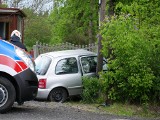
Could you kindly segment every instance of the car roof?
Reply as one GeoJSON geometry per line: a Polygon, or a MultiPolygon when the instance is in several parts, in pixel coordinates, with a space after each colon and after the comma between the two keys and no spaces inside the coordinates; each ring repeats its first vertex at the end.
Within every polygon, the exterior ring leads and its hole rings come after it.
{"type": "Polygon", "coordinates": [[[78,49],[74,50],[69,50],[57,51],[45,53],[44,54],[54,57],[68,56],[73,55],[80,55],[78,56],[87,55],[96,55],[96,53],[82,49],[78,49]]]}

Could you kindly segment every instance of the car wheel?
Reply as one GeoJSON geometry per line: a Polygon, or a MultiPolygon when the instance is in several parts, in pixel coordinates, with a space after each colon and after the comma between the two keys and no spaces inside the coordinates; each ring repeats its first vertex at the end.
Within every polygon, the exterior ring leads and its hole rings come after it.
{"type": "Polygon", "coordinates": [[[64,88],[56,88],[52,90],[49,96],[49,100],[51,101],[58,102],[62,102],[62,103],[66,101],[67,97],[68,97],[67,92],[64,88]]]}
{"type": "Polygon", "coordinates": [[[12,106],[15,100],[16,96],[16,92],[14,87],[12,83],[7,79],[3,77],[0,77],[0,113],[4,113],[8,111],[10,109],[11,109],[12,106]]]}

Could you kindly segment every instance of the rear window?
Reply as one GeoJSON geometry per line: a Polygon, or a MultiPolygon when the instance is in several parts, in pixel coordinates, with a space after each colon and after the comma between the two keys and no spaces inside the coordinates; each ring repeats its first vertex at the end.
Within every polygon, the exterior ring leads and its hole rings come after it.
{"type": "Polygon", "coordinates": [[[39,75],[45,75],[51,63],[51,58],[46,56],[38,56],[40,57],[36,58],[35,62],[36,66],[36,73],[39,75]]]}

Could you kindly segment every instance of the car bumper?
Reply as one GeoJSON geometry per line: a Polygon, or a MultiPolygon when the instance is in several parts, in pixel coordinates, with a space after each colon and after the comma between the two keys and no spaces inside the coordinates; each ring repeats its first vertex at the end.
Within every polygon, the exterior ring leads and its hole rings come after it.
{"type": "Polygon", "coordinates": [[[15,79],[17,83],[17,87],[19,88],[16,88],[17,94],[17,100],[18,102],[22,102],[32,100],[36,97],[38,89],[38,79],[36,75],[31,69],[28,69],[14,76],[15,79]]]}
{"type": "Polygon", "coordinates": [[[36,98],[37,99],[43,99],[47,100],[50,90],[46,89],[39,89],[38,87],[38,92],[36,98]]]}

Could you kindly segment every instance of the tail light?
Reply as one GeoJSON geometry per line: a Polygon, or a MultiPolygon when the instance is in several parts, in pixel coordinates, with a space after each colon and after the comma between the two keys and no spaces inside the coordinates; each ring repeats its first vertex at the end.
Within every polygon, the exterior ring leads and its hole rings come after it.
{"type": "Polygon", "coordinates": [[[38,88],[45,89],[46,87],[46,83],[47,79],[40,79],[39,82],[38,88]]]}

